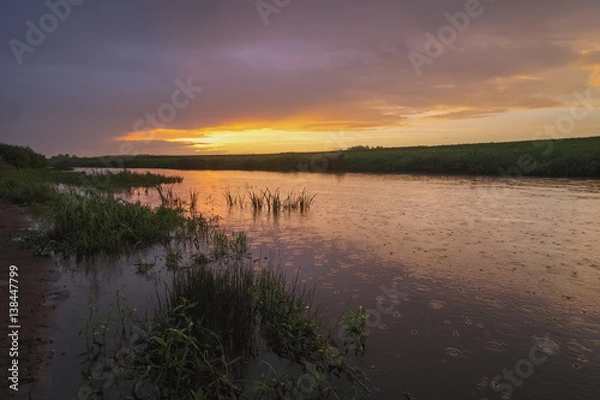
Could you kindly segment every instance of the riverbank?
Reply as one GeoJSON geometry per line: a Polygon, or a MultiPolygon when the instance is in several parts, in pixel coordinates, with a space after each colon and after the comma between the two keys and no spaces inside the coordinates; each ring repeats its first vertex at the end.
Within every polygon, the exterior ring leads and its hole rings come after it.
{"type": "Polygon", "coordinates": [[[52,342],[48,335],[48,331],[53,319],[53,307],[44,305],[46,299],[53,289],[53,284],[57,281],[59,273],[51,258],[36,257],[29,251],[20,247],[13,239],[18,232],[30,226],[31,222],[25,210],[17,206],[0,202],[0,267],[2,271],[0,282],[3,288],[9,288],[9,267],[15,264],[18,268],[18,314],[19,336],[18,357],[8,357],[11,346],[11,340],[8,336],[9,316],[9,297],[5,295],[0,303],[0,319],[3,333],[0,337],[0,346],[2,350],[0,358],[0,369],[7,371],[13,359],[17,359],[19,369],[18,392],[9,389],[9,381],[5,378],[0,389],[0,398],[31,399],[44,399],[50,383],[47,367],[52,355],[46,345],[52,342]]]}
{"type": "MultiPolygon", "coordinates": [[[[50,341],[44,336],[52,317],[38,313],[47,298],[62,296],[57,291],[48,296],[49,274],[55,272],[52,266],[21,252],[10,237],[27,226],[26,213],[17,207],[3,205],[7,218],[4,244],[6,285],[19,285],[19,291],[11,286],[11,296],[18,297],[19,305],[11,303],[10,308],[28,309],[29,314],[19,315],[5,308],[3,315],[11,317],[3,323],[20,337],[5,345],[19,347],[19,383],[28,384],[16,398],[66,398],[49,389],[63,389],[66,381],[68,398],[75,392],[93,397],[115,398],[115,393],[129,393],[137,398],[224,398],[231,399],[299,397],[304,373],[311,366],[318,373],[310,390],[314,398],[324,398],[326,393],[360,392],[366,390],[367,377],[361,370],[350,364],[346,354],[352,346],[356,357],[364,352],[366,337],[366,313],[361,309],[326,327],[312,311],[310,301],[312,292],[296,279],[288,282],[278,265],[256,265],[249,251],[246,233],[220,231],[215,219],[207,219],[197,209],[198,191],[189,190],[189,202],[170,189],[155,186],[162,203],[155,207],[125,200],[109,189],[116,187],[126,191],[171,179],[162,175],[124,172],[95,174],[39,169],[24,169],[0,173],[0,199],[27,206],[40,222],[40,228],[22,235],[22,241],[33,254],[73,256],[77,262],[103,256],[118,257],[162,245],[161,255],[148,262],[141,259],[129,266],[138,281],[144,282],[155,273],[170,277],[172,281],[163,294],[156,292],[158,308],[143,316],[120,302],[129,291],[126,285],[116,287],[112,293],[118,293],[113,306],[99,303],[96,297],[88,297],[89,307],[75,318],[83,338],[64,341],[65,337],[73,334],[74,324],[65,323],[63,311],[57,312],[55,319],[63,331],[54,335],[61,355],[67,355],[65,344],[77,349],[78,355],[67,364],[56,366],[64,359],[59,357],[49,364],[50,355],[41,346],[50,341]],[[277,371],[271,364],[254,365],[262,379],[248,380],[244,374],[247,363],[269,355],[279,356],[277,371]],[[340,343],[330,336],[336,328],[341,334],[340,343]],[[105,181],[103,186],[89,186],[90,182],[105,181]],[[296,371],[291,376],[279,371],[296,371]],[[138,396],[140,389],[149,395],[138,396]],[[73,186],[59,189],[58,184],[73,186]],[[260,375],[266,367],[271,372],[260,375]],[[51,379],[44,372],[51,369],[51,379]]],[[[264,191],[267,211],[277,213],[283,208],[307,211],[309,200],[303,191],[297,203],[281,200],[279,192],[264,191]]],[[[17,356],[11,356],[3,363],[6,369],[17,356]]]]}
{"type": "Polygon", "coordinates": [[[196,155],[166,156],[154,155],[93,157],[89,158],[67,157],[54,157],[49,160],[50,165],[60,168],[82,167],[149,168],[200,170],[240,170],[285,172],[368,173],[399,173],[445,175],[501,176],[511,178],[517,178],[522,176],[543,177],[600,178],[600,137],[583,138],[455,145],[390,148],[370,148],[366,146],[359,146],[345,150],[307,153],[291,153],[256,155],[196,155]]]}

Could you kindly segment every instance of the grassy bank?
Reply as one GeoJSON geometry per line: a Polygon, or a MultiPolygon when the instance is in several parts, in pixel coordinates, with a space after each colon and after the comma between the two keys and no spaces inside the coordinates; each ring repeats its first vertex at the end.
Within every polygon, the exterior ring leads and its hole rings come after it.
{"type": "Polygon", "coordinates": [[[116,253],[154,244],[167,242],[184,230],[189,231],[208,224],[201,216],[185,219],[182,211],[163,207],[156,209],[137,203],[126,203],[111,192],[182,181],[180,177],[170,177],[154,174],[141,174],[124,171],[116,173],[89,174],[42,169],[11,169],[0,171],[0,200],[27,206],[38,218],[40,227],[27,233],[22,241],[37,253],[44,254],[55,252],[85,256],[101,253],[116,253]],[[100,178],[105,184],[101,186],[94,185],[100,178]],[[66,185],[61,191],[58,185],[66,185]]]}
{"type": "MultiPolygon", "coordinates": [[[[310,399],[355,398],[364,391],[364,374],[350,364],[345,354],[351,349],[360,355],[365,349],[366,316],[364,312],[350,314],[339,324],[327,327],[310,311],[310,294],[298,281],[286,282],[283,273],[275,267],[255,265],[248,253],[247,238],[244,233],[225,233],[196,211],[196,195],[191,192],[189,202],[157,187],[163,201],[161,206],[153,208],[139,203],[126,202],[111,192],[103,193],[87,185],[94,177],[69,172],[21,169],[0,171],[0,199],[26,205],[39,217],[38,228],[25,234],[22,242],[41,254],[60,253],[87,256],[102,254],[116,255],[161,243],[167,250],[163,268],[172,279],[163,294],[157,290],[159,307],[151,313],[141,316],[122,306],[120,294],[113,309],[96,311],[90,302],[90,314],[82,329],[87,348],[82,364],[83,383],[78,394],[86,398],[186,399],[267,399],[300,398],[310,399]],[[268,356],[278,357],[275,366],[259,361],[268,356]],[[260,378],[246,379],[248,370],[258,371],[260,378]],[[197,253],[183,257],[186,248],[197,253]],[[71,185],[68,189],[56,187],[58,184],[71,185]]],[[[134,188],[176,178],[124,172],[101,177],[113,183],[105,187],[134,188]]],[[[136,264],[138,274],[147,273],[156,266],[141,261],[136,264]]]]}
{"type": "Polygon", "coordinates": [[[216,170],[256,170],[290,172],[337,172],[401,173],[492,175],[559,177],[600,178],[600,137],[499,143],[423,147],[381,148],[371,149],[361,146],[355,149],[333,152],[309,153],[289,153],[265,155],[161,156],[142,155],[123,159],[118,157],[50,159],[50,164],[59,162],[72,167],[102,167],[108,165],[121,165],[131,168],[207,169],[216,170]]]}
{"type": "Polygon", "coordinates": [[[20,205],[48,201],[57,191],[57,185],[65,185],[99,193],[104,193],[128,191],[137,188],[144,188],[153,187],[164,184],[177,183],[181,182],[182,178],[178,176],[167,176],[158,174],[133,172],[125,170],[117,172],[106,172],[90,173],[65,171],[42,168],[43,169],[23,169],[7,168],[0,170],[0,198],[20,205]]]}

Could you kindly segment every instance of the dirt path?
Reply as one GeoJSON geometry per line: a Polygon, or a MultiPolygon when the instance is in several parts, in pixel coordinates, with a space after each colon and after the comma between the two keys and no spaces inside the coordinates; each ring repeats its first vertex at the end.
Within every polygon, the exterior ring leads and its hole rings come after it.
{"type": "Polygon", "coordinates": [[[35,257],[27,250],[21,248],[12,239],[20,230],[28,227],[31,223],[26,212],[17,206],[0,203],[0,367],[2,371],[1,377],[0,398],[29,399],[44,399],[45,389],[50,384],[46,369],[51,356],[45,345],[50,342],[47,333],[49,325],[52,320],[52,308],[42,305],[53,287],[53,283],[58,279],[58,271],[52,259],[35,257]],[[18,326],[18,358],[9,356],[13,340],[8,336],[11,332],[9,317],[9,268],[12,264],[18,267],[18,326]],[[18,393],[11,389],[7,374],[13,359],[18,359],[18,393]]]}

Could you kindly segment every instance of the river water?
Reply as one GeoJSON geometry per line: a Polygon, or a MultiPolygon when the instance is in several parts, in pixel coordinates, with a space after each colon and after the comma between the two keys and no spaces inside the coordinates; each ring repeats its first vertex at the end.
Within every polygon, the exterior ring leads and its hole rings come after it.
{"type": "MultiPolygon", "coordinates": [[[[292,277],[296,272],[309,287],[315,287],[314,301],[327,323],[339,322],[345,310],[361,306],[368,310],[370,331],[365,358],[357,362],[369,373],[374,399],[503,399],[554,399],[593,400],[600,398],[600,233],[600,181],[558,179],[519,179],[394,175],[281,173],[229,171],[185,171],[149,170],[185,178],[172,189],[186,199],[190,190],[199,191],[199,208],[209,216],[221,215],[221,228],[248,233],[254,257],[278,263],[292,277]],[[255,214],[248,208],[228,207],[222,192],[247,193],[249,187],[256,189],[305,190],[318,195],[308,213],[255,214]]],[[[78,349],[82,349],[75,325],[88,314],[85,299],[92,293],[102,306],[111,303],[118,288],[135,307],[147,309],[154,294],[147,279],[135,275],[133,264],[139,255],[112,262],[60,262],[63,275],[58,288],[70,294],[58,307],[52,365],[53,385],[51,399],[76,398],[78,349]]],[[[155,193],[138,192],[126,197],[155,205],[160,201],[155,193]]]]}

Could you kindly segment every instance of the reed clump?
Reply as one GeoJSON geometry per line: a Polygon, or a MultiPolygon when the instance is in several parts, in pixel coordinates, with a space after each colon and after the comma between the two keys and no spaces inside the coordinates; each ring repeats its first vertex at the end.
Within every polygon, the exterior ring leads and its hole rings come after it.
{"type": "MultiPolygon", "coordinates": [[[[310,195],[306,192],[306,188],[298,192],[294,191],[290,191],[284,196],[279,189],[272,191],[268,188],[257,190],[250,188],[246,194],[252,211],[257,212],[265,210],[274,214],[277,214],[283,211],[293,211],[297,210],[303,213],[309,210],[317,194],[310,195]]],[[[239,206],[244,209],[244,200],[245,196],[240,194],[236,194],[227,189],[223,194],[229,207],[239,206]]]]}
{"type": "MultiPolygon", "coordinates": [[[[108,320],[96,319],[92,313],[86,322],[84,331],[88,347],[84,391],[103,397],[112,390],[146,399],[263,399],[302,398],[318,399],[359,397],[344,397],[345,392],[364,393],[365,374],[350,365],[330,335],[335,325],[327,330],[317,316],[309,311],[312,295],[297,279],[287,284],[281,269],[269,267],[256,269],[251,264],[229,259],[228,263],[213,265],[202,255],[200,263],[192,259],[193,267],[174,270],[172,283],[163,297],[159,298],[159,307],[154,315],[137,319],[129,309],[123,309],[118,300],[116,312],[108,313],[108,320]],[[264,357],[268,352],[281,356],[281,366],[297,373],[290,375],[279,374],[278,368],[268,364],[268,371],[257,381],[244,379],[248,364],[264,357]],[[106,385],[107,377],[94,377],[94,364],[119,366],[111,371],[110,385],[106,385]],[[333,377],[341,377],[345,384],[344,388],[333,384],[333,377]],[[312,384],[309,392],[300,384],[308,378],[312,384]]],[[[352,315],[343,321],[357,328],[362,324],[352,322],[352,315]]]]}

